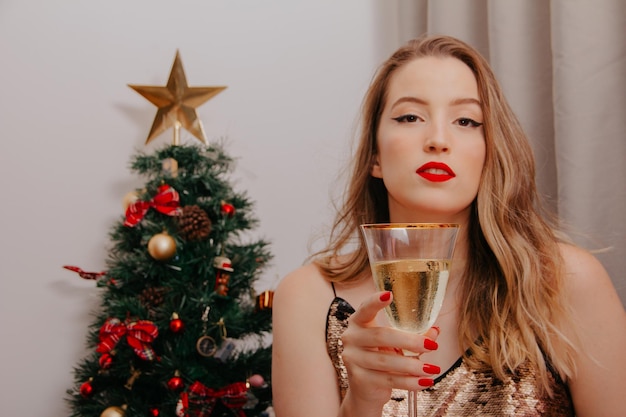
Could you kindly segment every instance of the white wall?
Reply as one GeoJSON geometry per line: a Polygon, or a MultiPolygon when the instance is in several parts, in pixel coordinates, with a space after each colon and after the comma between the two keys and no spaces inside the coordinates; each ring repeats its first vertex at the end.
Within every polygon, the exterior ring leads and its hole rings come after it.
{"type": "MultiPolygon", "coordinates": [[[[157,108],[126,86],[130,84],[165,85],[177,48],[180,52],[190,86],[227,85],[228,89],[197,109],[209,139],[228,138],[228,152],[239,160],[236,173],[238,189],[246,190],[256,206],[261,225],[256,234],[271,240],[275,260],[263,280],[268,287],[304,260],[310,235],[329,221],[329,197],[338,169],[346,155],[360,101],[376,65],[396,47],[393,9],[375,0],[227,1],[108,0],[99,2],[79,0],[1,0],[0,5],[0,171],[1,190],[0,335],[1,415],[6,416],[66,416],[69,410],[64,403],[65,390],[72,387],[72,368],[86,352],[85,341],[91,308],[100,301],[94,283],[61,268],[66,263],[91,271],[104,270],[111,225],[122,216],[122,196],[144,182],[126,168],[135,149],[153,149],[171,141],[170,131],[145,148],[144,143],[157,108]]],[[[183,141],[196,141],[189,134],[183,134],[183,141]]]]}

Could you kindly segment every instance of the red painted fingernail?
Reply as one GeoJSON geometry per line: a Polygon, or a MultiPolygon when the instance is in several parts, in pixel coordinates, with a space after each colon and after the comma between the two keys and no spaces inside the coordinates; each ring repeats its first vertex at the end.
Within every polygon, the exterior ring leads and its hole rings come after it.
{"type": "Polygon", "coordinates": [[[425,339],[424,342],[424,348],[425,348],[429,350],[434,350],[438,349],[438,344],[434,341],[430,339],[425,339]]]}
{"type": "Polygon", "coordinates": [[[418,381],[419,385],[423,387],[429,387],[434,385],[434,380],[430,378],[420,378],[418,381]]]}
{"type": "Polygon", "coordinates": [[[433,326],[431,327],[437,331],[437,335],[441,334],[440,333],[440,327],[438,326],[433,326]]]}
{"type": "Polygon", "coordinates": [[[439,366],[434,365],[430,364],[424,364],[423,366],[423,370],[425,373],[432,374],[439,374],[440,372],[441,371],[439,366]]]}
{"type": "Polygon", "coordinates": [[[380,301],[385,302],[389,300],[391,296],[391,292],[389,291],[388,291],[384,293],[380,296],[380,301]]]}

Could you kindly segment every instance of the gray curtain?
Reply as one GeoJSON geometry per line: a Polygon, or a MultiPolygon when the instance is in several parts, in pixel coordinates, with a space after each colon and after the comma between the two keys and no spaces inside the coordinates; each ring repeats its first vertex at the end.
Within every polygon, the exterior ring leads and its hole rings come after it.
{"type": "Polygon", "coordinates": [[[626,156],[626,0],[397,0],[388,4],[394,11],[385,13],[391,18],[389,29],[397,32],[396,46],[423,33],[452,35],[471,43],[490,61],[510,103],[532,141],[537,163],[537,178],[540,192],[548,204],[561,218],[570,235],[578,244],[594,251],[609,272],[624,304],[626,305],[626,156]]]}

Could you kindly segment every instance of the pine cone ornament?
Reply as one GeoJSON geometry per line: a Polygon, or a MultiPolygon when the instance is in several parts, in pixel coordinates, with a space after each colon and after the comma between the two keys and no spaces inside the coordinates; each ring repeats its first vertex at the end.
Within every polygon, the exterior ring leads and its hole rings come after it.
{"type": "Polygon", "coordinates": [[[162,287],[150,287],[144,289],[139,295],[139,300],[144,306],[150,310],[159,306],[163,303],[165,294],[169,289],[162,287]]]}
{"type": "Polygon", "coordinates": [[[197,205],[190,205],[182,208],[182,213],[180,214],[178,219],[179,231],[183,238],[188,241],[197,241],[207,239],[212,229],[212,223],[206,212],[197,205]]]}

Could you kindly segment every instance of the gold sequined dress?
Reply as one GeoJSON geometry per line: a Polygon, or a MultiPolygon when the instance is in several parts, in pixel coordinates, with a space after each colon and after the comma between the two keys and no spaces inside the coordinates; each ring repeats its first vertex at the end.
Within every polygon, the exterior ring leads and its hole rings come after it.
{"type": "MultiPolygon", "coordinates": [[[[433,386],[419,392],[417,396],[419,417],[509,416],[524,417],[547,416],[554,417],[575,416],[573,405],[567,385],[552,371],[550,380],[553,391],[553,398],[540,391],[529,367],[521,366],[515,374],[511,374],[504,380],[498,380],[492,372],[472,369],[460,358],[450,369],[436,379],[433,386]]],[[[347,320],[354,311],[353,307],[343,299],[335,295],[328,312],[326,327],[326,338],[327,350],[337,372],[339,388],[343,400],[348,388],[347,372],[341,357],[342,347],[340,338],[348,324],[347,320]]],[[[384,407],[382,417],[406,417],[408,412],[406,391],[393,390],[391,399],[384,407]]]]}

